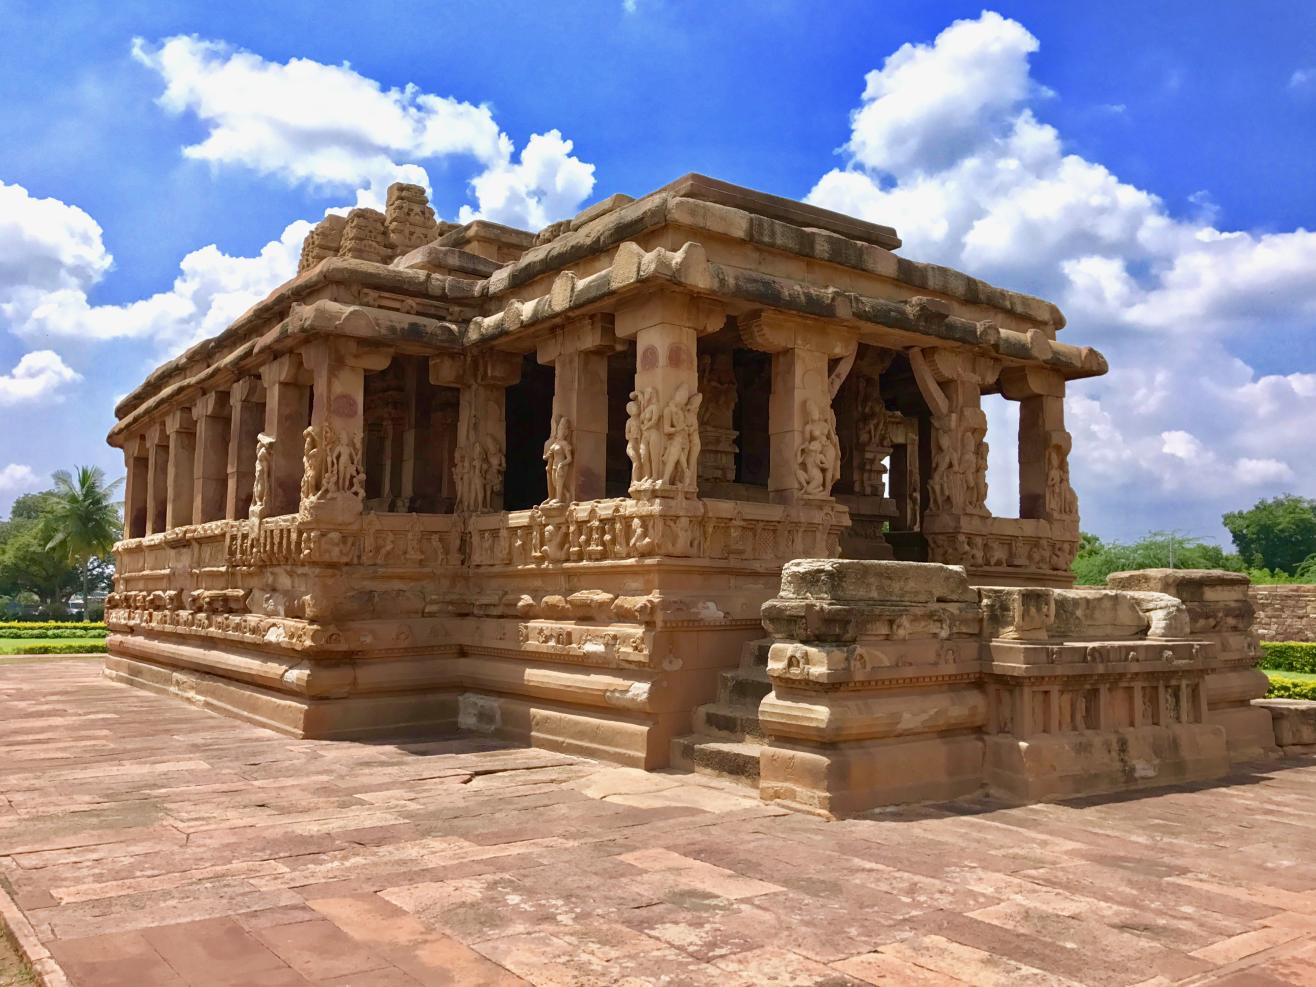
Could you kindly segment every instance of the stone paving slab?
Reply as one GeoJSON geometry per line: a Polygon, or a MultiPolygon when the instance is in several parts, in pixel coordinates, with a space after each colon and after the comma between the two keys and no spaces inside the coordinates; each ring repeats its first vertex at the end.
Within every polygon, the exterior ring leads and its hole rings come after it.
{"type": "Polygon", "coordinates": [[[1234,775],[1222,786],[1169,788],[1136,796],[1017,807],[977,800],[888,811],[833,824],[761,803],[752,791],[697,776],[644,772],[465,738],[376,745],[298,741],[101,679],[97,662],[54,659],[0,665],[0,902],[24,925],[50,979],[97,987],[219,987],[479,985],[1019,985],[1316,984],[1316,757],[1293,758],[1234,775]]]}

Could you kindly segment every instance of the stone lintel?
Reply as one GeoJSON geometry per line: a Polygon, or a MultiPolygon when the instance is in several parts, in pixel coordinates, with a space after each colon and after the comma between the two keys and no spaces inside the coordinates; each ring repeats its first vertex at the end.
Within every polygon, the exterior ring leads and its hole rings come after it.
{"type": "Polygon", "coordinates": [[[463,387],[475,384],[507,388],[519,382],[522,368],[522,358],[520,354],[491,349],[476,352],[460,352],[439,354],[429,359],[429,379],[431,384],[452,387],[463,387]]]}

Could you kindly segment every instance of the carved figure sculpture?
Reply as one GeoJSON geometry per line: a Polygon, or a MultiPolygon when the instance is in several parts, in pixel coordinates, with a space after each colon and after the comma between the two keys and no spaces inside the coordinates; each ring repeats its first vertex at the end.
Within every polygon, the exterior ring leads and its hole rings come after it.
{"type": "Polygon", "coordinates": [[[481,491],[481,510],[490,511],[495,509],[495,503],[501,506],[506,466],[506,458],[502,441],[495,435],[491,433],[484,436],[483,448],[486,464],[486,475],[481,491]]]}
{"type": "Polygon", "coordinates": [[[682,382],[662,412],[661,428],[663,439],[661,482],[681,488],[691,487],[694,479],[695,458],[698,453],[698,411],[702,398],[700,394],[690,395],[687,386],[682,382]]]}
{"type": "Polygon", "coordinates": [[[855,488],[859,494],[869,496],[883,496],[885,492],[884,478],[887,471],[884,461],[891,451],[888,424],[889,414],[881,397],[877,378],[861,376],[856,381],[857,450],[854,459],[853,476],[855,488]]]}
{"type": "Polygon", "coordinates": [[[814,400],[805,402],[805,424],[801,434],[801,444],[798,452],[797,471],[800,492],[808,496],[827,496],[835,482],[839,468],[840,450],[833,417],[830,410],[825,415],[814,400]]]}
{"type": "Polygon", "coordinates": [[[640,394],[636,391],[631,391],[626,406],[627,419],[624,432],[626,454],[632,465],[632,475],[631,482],[636,483],[640,478],[639,472],[640,462],[640,446],[641,432],[639,419],[640,413],[640,394]]]}
{"type": "Polygon", "coordinates": [[[935,512],[952,512],[959,509],[959,446],[954,431],[954,422],[950,416],[933,418],[933,450],[931,476],[929,480],[929,510],[935,512]]]}
{"type": "Polygon", "coordinates": [[[311,501],[322,488],[324,481],[324,460],[323,451],[319,445],[315,429],[313,425],[304,430],[303,471],[300,489],[300,501],[304,505],[311,501]]]}
{"type": "Polygon", "coordinates": [[[648,387],[641,396],[639,419],[640,443],[640,470],[639,483],[650,484],[658,478],[663,446],[663,436],[660,423],[660,411],[658,407],[656,390],[648,387]]]}
{"type": "Polygon", "coordinates": [[[571,421],[565,416],[560,416],[552,421],[549,439],[545,444],[543,458],[546,464],[546,472],[548,495],[546,503],[555,504],[570,503],[573,498],[570,481],[570,466],[573,460],[573,452],[571,442],[571,421]]]}
{"type": "Polygon", "coordinates": [[[1077,498],[1070,484],[1066,450],[1062,444],[1052,443],[1046,450],[1046,481],[1045,500],[1047,512],[1052,518],[1068,520],[1076,518],[1078,514],[1077,498]]]}
{"type": "Polygon", "coordinates": [[[272,453],[275,441],[274,437],[262,432],[257,437],[257,451],[251,503],[249,513],[250,519],[258,521],[263,518],[269,496],[272,453]]]}

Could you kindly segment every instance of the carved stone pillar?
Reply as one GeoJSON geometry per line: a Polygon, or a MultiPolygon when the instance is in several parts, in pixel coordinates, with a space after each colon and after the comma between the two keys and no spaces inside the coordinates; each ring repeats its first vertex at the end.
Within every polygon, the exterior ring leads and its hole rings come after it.
{"type": "Polygon", "coordinates": [[[636,340],[635,395],[628,404],[627,448],[633,463],[631,497],[697,496],[697,466],[700,449],[698,417],[701,402],[697,370],[697,337],[719,330],[725,321],[725,308],[714,300],[668,291],[625,305],[616,312],[615,323],[617,337],[636,340]]]}
{"type": "Polygon", "coordinates": [[[699,416],[699,432],[702,449],[698,466],[698,479],[718,482],[732,482],[736,480],[737,432],[733,427],[737,396],[737,386],[733,366],[733,354],[730,350],[699,356],[700,392],[703,396],[699,416]]]}
{"type": "Polygon", "coordinates": [[[194,464],[192,518],[194,524],[222,519],[225,515],[225,507],[228,479],[229,431],[231,418],[228,393],[223,391],[206,394],[194,404],[193,410],[196,432],[196,442],[194,464]]]}
{"type": "Polygon", "coordinates": [[[350,520],[361,512],[365,489],[363,458],[364,424],[364,373],[384,369],[392,359],[392,350],[367,348],[348,338],[328,337],[310,343],[300,352],[310,376],[312,397],[311,422],[302,435],[301,475],[297,509],[303,516],[339,522],[350,520]]]}
{"type": "Polygon", "coordinates": [[[783,503],[831,499],[831,488],[840,475],[840,450],[829,382],[829,360],[848,357],[855,352],[858,337],[852,330],[769,311],[760,310],[738,319],[742,339],[751,348],[772,354],[772,388],[768,414],[771,451],[769,490],[771,500],[783,503]]]}
{"type": "Polygon", "coordinates": [[[144,436],[135,436],[127,441],[123,448],[125,461],[124,538],[141,538],[147,533],[149,472],[150,464],[148,447],[144,436]]]}
{"type": "Polygon", "coordinates": [[[430,381],[434,384],[460,388],[456,446],[453,464],[456,512],[495,512],[503,509],[503,480],[506,467],[506,388],[520,381],[521,356],[487,349],[480,353],[440,355],[430,359],[430,381]]]}
{"type": "Polygon", "coordinates": [[[1064,379],[1057,373],[1036,366],[1005,369],[1001,375],[1002,392],[1006,397],[1020,402],[1019,436],[1019,472],[1020,518],[1043,518],[1053,522],[1072,523],[1076,530],[1078,518],[1077,498],[1070,484],[1068,458],[1072,440],[1064,425],[1064,379]]]}
{"type": "Polygon", "coordinates": [[[971,354],[943,349],[911,351],[911,367],[932,413],[932,458],[928,494],[928,514],[990,516],[986,506],[987,486],[987,467],[986,416],[981,407],[981,388],[994,382],[999,371],[997,364],[971,354]]]}
{"type": "Polygon", "coordinates": [[[258,437],[264,426],[265,414],[263,385],[257,378],[245,378],[236,382],[229,390],[230,421],[227,460],[227,480],[224,516],[230,520],[246,518],[250,509],[257,451],[258,437]]]}
{"type": "Polygon", "coordinates": [[[309,376],[299,355],[292,353],[278,357],[260,369],[266,393],[265,410],[265,434],[274,439],[269,458],[268,499],[263,506],[263,518],[296,513],[299,505],[302,472],[304,432],[309,419],[309,376]]]}
{"type": "Polygon", "coordinates": [[[195,446],[195,426],[190,409],[178,409],[169,413],[166,420],[169,452],[168,459],[166,529],[171,529],[192,523],[195,446]]]}
{"type": "Polygon", "coordinates": [[[165,531],[167,527],[168,505],[169,455],[168,435],[163,424],[156,424],[148,431],[146,441],[148,453],[147,500],[147,513],[146,534],[152,534],[165,531]]]}
{"type": "Polygon", "coordinates": [[[574,321],[538,346],[537,355],[538,362],[554,366],[555,374],[551,434],[546,452],[547,460],[549,500],[564,503],[601,499],[604,495],[607,454],[608,413],[608,356],[619,349],[611,315],[597,315],[574,321]]]}

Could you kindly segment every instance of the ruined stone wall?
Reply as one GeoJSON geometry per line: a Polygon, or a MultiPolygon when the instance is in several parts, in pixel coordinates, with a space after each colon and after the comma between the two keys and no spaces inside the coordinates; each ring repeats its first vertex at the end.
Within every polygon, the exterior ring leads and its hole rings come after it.
{"type": "Polygon", "coordinates": [[[1262,641],[1316,641],[1316,584],[1295,584],[1291,585],[1260,585],[1250,587],[1249,596],[1255,610],[1254,628],[1262,641]]]}

